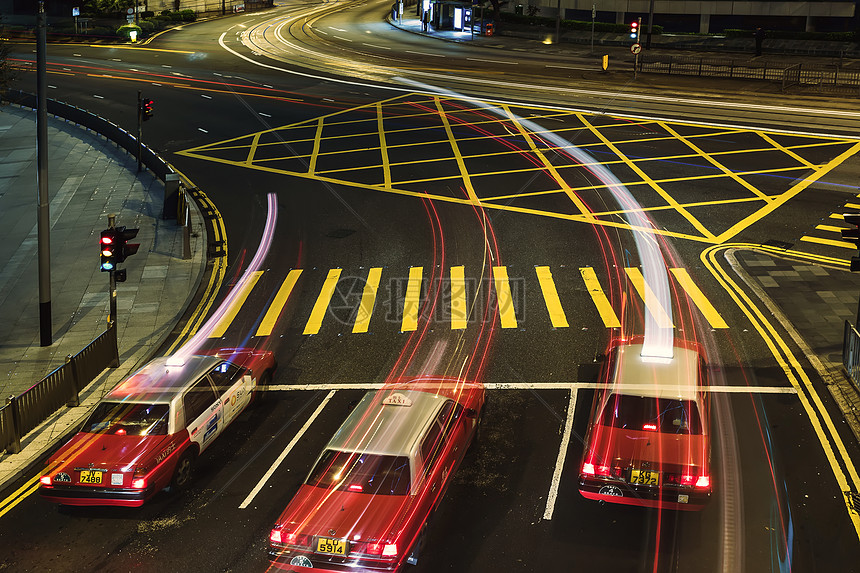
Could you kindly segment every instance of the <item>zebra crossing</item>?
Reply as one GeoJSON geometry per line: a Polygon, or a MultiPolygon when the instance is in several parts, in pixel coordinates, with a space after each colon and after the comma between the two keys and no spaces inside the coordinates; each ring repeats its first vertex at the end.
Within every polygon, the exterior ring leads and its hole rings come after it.
{"type": "MultiPolygon", "coordinates": [[[[322,282],[309,278],[305,269],[292,269],[282,281],[265,309],[253,335],[258,338],[271,335],[288,302],[305,289],[315,289],[302,295],[313,300],[309,313],[297,312],[293,320],[304,322],[299,325],[303,334],[309,336],[318,334],[327,320],[333,320],[333,305],[349,307],[352,334],[368,333],[375,313],[380,313],[378,304],[384,272],[394,274],[381,266],[362,269],[360,276],[345,277],[341,268],[328,269],[322,282]],[[334,301],[339,286],[348,280],[363,284],[359,297],[357,292],[345,298],[342,292],[339,301],[334,301]],[[303,276],[307,279],[299,289],[303,276]],[[357,301],[353,305],[347,299],[357,301]]],[[[535,266],[533,276],[511,277],[506,266],[493,266],[489,280],[498,308],[501,329],[524,328],[522,293],[527,282],[534,281],[541,295],[539,298],[549,320],[544,324],[554,329],[566,329],[572,327],[556,281],[561,274],[564,287],[585,291],[605,328],[621,327],[619,315],[593,267],[580,267],[578,273],[569,273],[567,268],[554,270],[548,266],[535,266]],[[572,285],[571,280],[582,282],[572,285]]],[[[441,314],[451,330],[465,330],[469,324],[469,310],[476,288],[468,282],[465,266],[452,266],[443,274],[444,282],[439,304],[443,305],[441,314]]],[[[391,323],[390,307],[401,309],[396,321],[401,332],[417,331],[423,302],[422,296],[430,281],[439,281],[438,270],[414,266],[409,268],[402,294],[396,305],[389,305],[388,315],[376,319],[391,323]]],[[[670,268],[670,278],[678,288],[671,290],[676,293],[683,293],[713,329],[727,329],[728,325],[720,313],[694,281],[685,268],[670,268]]],[[[638,267],[624,268],[626,279],[641,302],[663,328],[675,327],[667,309],[663,308],[654,295],[638,267]]],[[[267,271],[260,270],[252,274],[249,280],[241,285],[232,305],[211,332],[210,338],[219,338],[224,334],[254,291],[267,271]]],[[[320,275],[319,269],[314,269],[314,275],[320,275]]],[[[398,280],[402,273],[390,280],[398,280]]]]}

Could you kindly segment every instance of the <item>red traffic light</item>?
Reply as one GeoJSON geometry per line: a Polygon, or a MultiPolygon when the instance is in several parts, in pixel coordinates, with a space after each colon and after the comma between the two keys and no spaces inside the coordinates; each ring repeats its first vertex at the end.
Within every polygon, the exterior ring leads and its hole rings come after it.
{"type": "Polygon", "coordinates": [[[140,103],[142,120],[145,121],[149,120],[153,116],[154,110],[154,103],[152,99],[142,98],[140,103]]]}
{"type": "Polygon", "coordinates": [[[638,22],[632,22],[630,25],[632,29],[634,29],[638,27],[638,22]]]}

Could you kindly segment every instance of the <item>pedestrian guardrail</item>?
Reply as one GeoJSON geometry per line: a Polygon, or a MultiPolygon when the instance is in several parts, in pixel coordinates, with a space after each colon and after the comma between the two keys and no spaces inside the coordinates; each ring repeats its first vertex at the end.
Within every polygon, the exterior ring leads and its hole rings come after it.
{"type": "Polygon", "coordinates": [[[854,384],[860,386],[860,334],[855,327],[846,320],[844,324],[843,349],[842,353],[843,365],[848,376],[852,380],[854,384]]]}
{"type": "Polygon", "coordinates": [[[796,63],[792,64],[751,60],[747,58],[739,60],[727,58],[699,56],[683,56],[664,54],[651,54],[646,52],[641,56],[639,71],[650,73],[659,73],[706,77],[721,77],[739,79],[748,79],[780,82],[784,90],[794,86],[810,86],[820,90],[853,92],[860,96],[860,70],[843,68],[835,65],[825,66],[796,63]]]}
{"type": "Polygon", "coordinates": [[[14,454],[21,451],[20,439],[32,430],[64,405],[75,406],[79,404],[79,393],[88,385],[106,368],[119,366],[119,361],[116,324],[112,323],[105,331],[74,356],[68,355],[66,362],[20,395],[7,397],[5,404],[0,408],[0,449],[14,454]]]}

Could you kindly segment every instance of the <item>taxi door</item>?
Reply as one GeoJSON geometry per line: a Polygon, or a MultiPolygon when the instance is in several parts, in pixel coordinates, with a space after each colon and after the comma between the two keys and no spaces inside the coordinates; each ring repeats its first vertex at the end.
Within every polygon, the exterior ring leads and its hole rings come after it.
{"type": "Polygon", "coordinates": [[[191,441],[197,443],[201,452],[210,445],[223,429],[223,408],[208,375],[203,377],[187,390],[183,396],[183,406],[185,413],[186,426],[191,441]]]}
{"type": "Polygon", "coordinates": [[[222,362],[210,374],[223,409],[224,427],[228,425],[243,411],[250,401],[253,382],[246,370],[228,362],[222,362]]]}

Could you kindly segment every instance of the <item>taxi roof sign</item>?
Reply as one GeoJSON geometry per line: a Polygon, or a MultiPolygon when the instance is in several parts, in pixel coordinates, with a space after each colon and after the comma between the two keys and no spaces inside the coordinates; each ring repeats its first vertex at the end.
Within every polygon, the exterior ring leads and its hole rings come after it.
{"type": "Polygon", "coordinates": [[[392,393],[382,401],[382,404],[387,405],[405,406],[409,407],[413,404],[412,400],[402,393],[392,393]]]}

